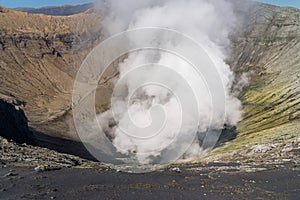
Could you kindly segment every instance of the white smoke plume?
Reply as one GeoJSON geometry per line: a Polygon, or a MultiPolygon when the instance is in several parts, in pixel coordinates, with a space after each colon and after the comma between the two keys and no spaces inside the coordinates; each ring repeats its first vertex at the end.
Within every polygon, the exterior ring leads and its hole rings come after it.
{"type": "MultiPolygon", "coordinates": [[[[166,74],[161,74],[158,69],[150,66],[136,77],[128,75],[128,72],[145,63],[154,63],[170,67],[182,75],[195,92],[198,108],[187,107],[192,110],[197,108],[200,118],[197,132],[204,132],[210,127],[217,129],[224,129],[224,123],[234,125],[241,119],[241,103],[231,91],[235,77],[230,68],[224,61],[229,53],[229,34],[234,29],[236,22],[235,16],[231,4],[225,0],[111,0],[95,4],[104,11],[106,17],[102,24],[109,36],[128,30],[146,27],[157,27],[175,30],[192,38],[201,45],[215,65],[223,82],[224,88],[215,88],[216,92],[225,90],[226,117],[224,122],[222,110],[212,119],[212,111],[211,98],[204,81],[198,78],[187,62],[169,53],[149,50],[133,52],[119,66],[120,76],[125,91],[122,98],[117,101],[115,107],[117,113],[112,109],[99,115],[98,119],[107,134],[112,138],[112,142],[120,153],[135,156],[140,163],[152,163],[173,140],[172,134],[180,129],[181,119],[180,107],[177,102],[176,96],[166,89],[155,85],[151,85],[137,89],[137,81],[142,80],[150,82],[153,77],[160,77],[175,85],[177,91],[183,90],[178,80],[166,74]],[[160,109],[155,109],[162,105],[166,116],[164,127],[157,136],[142,141],[123,133],[119,127],[126,127],[128,131],[132,122],[139,127],[146,127],[162,118],[160,109]],[[131,114],[129,118],[122,114],[127,112],[131,114]],[[115,126],[110,125],[113,118],[115,126]]],[[[183,157],[188,158],[200,155],[202,151],[201,145],[196,139],[183,157]]],[[[186,142],[184,138],[194,128],[186,126],[181,129],[180,138],[182,145],[186,142]]],[[[141,131],[141,136],[147,138],[150,133],[141,131]]],[[[138,42],[146,41],[146,36],[140,36],[138,42]]],[[[169,44],[185,47],[181,42],[174,44],[169,44]]],[[[217,77],[204,77],[212,80],[217,77]]],[[[129,42],[135,42],[136,37],[129,42]]],[[[192,122],[194,116],[189,116],[192,122]]],[[[156,41],[160,43],[160,36],[156,41]]]]}

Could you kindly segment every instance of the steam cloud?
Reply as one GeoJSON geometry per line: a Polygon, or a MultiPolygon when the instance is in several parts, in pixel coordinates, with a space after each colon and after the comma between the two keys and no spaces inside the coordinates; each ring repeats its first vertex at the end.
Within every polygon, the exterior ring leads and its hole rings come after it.
{"type": "MultiPolygon", "coordinates": [[[[154,63],[167,66],[182,75],[194,91],[198,104],[198,108],[191,107],[187,109],[198,109],[200,121],[196,131],[204,133],[210,127],[220,130],[224,128],[224,123],[234,125],[241,119],[241,104],[232,91],[235,77],[229,66],[224,61],[229,53],[228,49],[230,42],[228,38],[231,30],[235,27],[236,21],[231,4],[225,0],[126,0],[110,0],[104,3],[99,1],[97,6],[102,9],[106,16],[102,25],[110,36],[123,31],[146,27],[158,27],[172,29],[189,36],[198,42],[206,52],[216,66],[225,88],[213,88],[218,92],[225,92],[225,99],[219,99],[225,101],[226,109],[225,122],[222,116],[224,114],[221,108],[217,116],[212,117],[212,109],[211,98],[204,81],[198,77],[188,63],[170,53],[161,51],[147,50],[130,53],[126,59],[119,65],[120,77],[125,91],[115,103],[114,108],[98,116],[98,120],[104,129],[105,133],[109,135],[118,151],[124,154],[135,156],[140,163],[150,163],[160,156],[161,152],[172,142],[174,133],[180,129],[181,119],[181,111],[175,95],[177,91],[184,90],[178,80],[166,74],[162,74],[156,67],[149,67],[137,76],[131,76],[129,72],[146,63],[154,63]],[[126,134],[120,127],[125,127],[129,132],[131,129],[130,124],[134,123],[138,127],[147,127],[160,120],[165,120],[164,127],[157,136],[148,138],[152,129],[138,134],[148,139],[144,140],[137,139],[126,134]],[[175,85],[176,91],[171,91],[157,85],[149,85],[139,88],[137,79],[151,82],[153,77],[160,77],[175,85]],[[163,107],[165,119],[161,119],[161,105],[163,107]],[[129,113],[130,117],[126,117],[124,113],[129,113]]],[[[186,152],[184,158],[199,156],[203,151],[197,138],[186,152]]],[[[182,128],[179,139],[182,144],[186,142],[184,138],[193,129],[188,126],[182,128]]],[[[175,45],[184,48],[184,43],[180,41],[176,43],[170,41],[170,45],[175,45]]],[[[145,35],[137,39],[139,43],[147,39],[145,35]]],[[[161,42],[164,37],[157,37],[157,43],[161,42]]],[[[136,38],[131,38],[129,42],[136,42],[136,38]]],[[[204,77],[211,80],[217,77],[204,77]]],[[[189,116],[192,122],[194,116],[189,116]]],[[[200,68],[205,66],[195,66],[200,68]]]]}

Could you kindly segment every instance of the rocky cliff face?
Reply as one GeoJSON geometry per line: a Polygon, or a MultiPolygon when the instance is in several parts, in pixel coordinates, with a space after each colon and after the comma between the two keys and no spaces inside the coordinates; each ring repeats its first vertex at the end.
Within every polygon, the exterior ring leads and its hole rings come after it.
{"type": "Polygon", "coordinates": [[[246,34],[241,35],[233,40],[232,49],[232,56],[229,62],[236,74],[248,73],[250,79],[248,84],[241,92],[239,96],[243,103],[243,119],[238,125],[238,135],[235,140],[212,152],[210,159],[249,160],[260,160],[262,163],[267,161],[274,162],[276,157],[285,153],[285,149],[298,149],[294,151],[299,153],[300,131],[300,46],[300,10],[293,8],[283,8],[262,4],[253,4],[248,7],[251,12],[245,12],[244,8],[240,8],[236,11],[244,14],[244,25],[243,29],[247,30],[246,34]],[[266,148],[267,154],[254,154],[255,150],[258,144],[262,144],[261,148],[266,148]],[[255,155],[261,158],[258,159],[255,155]]]}
{"type": "MultiPolygon", "coordinates": [[[[102,18],[99,14],[94,12],[84,13],[68,17],[57,17],[41,15],[33,15],[0,8],[0,98],[14,103],[23,108],[29,120],[30,126],[44,133],[61,137],[74,138],[71,123],[71,95],[74,77],[83,59],[92,48],[102,40],[102,33],[99,24],[102,18]]],[[[238,76],[247,71],[250,82],[239,94],[244,106],[243,120],[237,125],[238,135],[236,139],[217,149],[210,155],[210,159],[221,159],[220,155],[227,159],[241,159],[234,153],[239,152],[246,155],[257,144],[275,144],[282,149],[289,143],[296,149],[299,143],[300,127],[300,85],[299,81],[300,75],[300,10],[292,8],[282,8],[258,3],[254,3],[243,7],[237,7],[236,11],[242,21],[242,32],[232,36],[232,51],[231,58],[227,60],[238,76]]],[[[98,87],[101,93],[97,98],[101,99],[100,104],[96,106],[99,111],[104,111],[109,104],[109,97],[111,92],[112,84],[108,81],[98,87]]],[[[111,70],[109,77],[117,77],[115,70],[111,70]]]]}
{"type": "Polygon", "coordinates": [[[243,120],[239,126],[240,132],[247,133],[251,133],[281,125],[292,121],[299,120],[300,116],[300,84],[299,80],[300,74],[300,12],[298,9],[273,7],[262,4],[257,4],[250,10],[257,10],[249,16],[250,22],[252,28],[247,32],[246,36],[238,38],[233,44],[233,53],[231,65],[237,73],[242,71],[250,73],[251,82],[240,95],[244,104],[244,115],[243,120]]]}
{"type": "Polygon", "coordinates": [[[65,122],[60,122],[59,118],[66,116],[71,107],[71,93],[75,74],[85,56],[99,40],[101,31],[93,27],[99,27],[101,15],[90,13],[85,13],[70,17],[56,17],[37,14],[33,15],[1,8],[0,21],[0,98],[14,103],[23,108],[29,120],[31,126],[36,129],[50,134],[62,136],[69,131],[65,122]],[[56,125],[48,123],[56,121],[56,125]],[[61,129],[64,133],[57,131],[61,129]]]}
{"type": "Polygon", "coordinates": [[[2,100],[0,100],[0,136],[7,138],[8,140],[12,140],[18,143],[26,143],[33,144],[33,137],[32,133],[29,129],[28,125],[28,121],[23,111],[19,108],[2,100]]]}

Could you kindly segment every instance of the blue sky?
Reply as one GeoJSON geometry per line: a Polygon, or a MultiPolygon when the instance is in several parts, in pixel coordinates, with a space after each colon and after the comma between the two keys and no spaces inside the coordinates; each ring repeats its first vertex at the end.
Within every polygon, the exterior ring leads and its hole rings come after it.
{"type": "MultiPolygon", "coordinates": [[[[37,7],[48,6],[67,5],[65,4],[73,5],[82,4],[93,1],[94,0],[0,0],[0,5],[10,8],[21,7],[37,7]]],[[[291,6],[300,8],[300,0],[257,0],[259,1],[267,3],[272,4],[283,6],[291,6]]]]}

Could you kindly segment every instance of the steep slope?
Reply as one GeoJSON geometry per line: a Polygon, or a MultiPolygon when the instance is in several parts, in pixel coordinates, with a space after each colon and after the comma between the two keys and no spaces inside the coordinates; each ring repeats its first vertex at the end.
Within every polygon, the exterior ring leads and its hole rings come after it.
{"type": "Polygon", "coordinates": [[[244,29],[248,28],[248,32],[243,36],[233,40],[232,57],[229,62],[238,75],[244,72],[249,72],[248,74],[250,79],[249,83],[240,94],[240,98],[243,103],[243,120],[239,123],[237,128],[239,133],[237,138],[233,141],[212,153],[211,159],[244,160],[255,159],[253,152],[258,144],[264,144],[259,148],[264,148],[265,155],[257,154],[262,162],[268,159],[275,160],[274,158],[285,153],[287,147],[291,152],[294,147],[295,154],[293,158],[297,160],[297,151],[299,154],[300,130],[300,42],[300,10],[293,8],[283,8],[262,4],[254,4],[249,9],[253,11],[245,16],[246,21],[244,29]]]}
{"type": "Polygon", "coordinates": [[[249,85],[241,95],[244,105],[244,115],[243,120],[239,126],[240,132],[247,133],[251,133],[281,125],[295,120],[299,120],[300,116],[300,84],[299,80],[300,74],[300,11],[297,9],[287,8],[271,7],[261,4],[257,9],[261,13],[255,12],[250,19],[253,19],[254,26],[252,30],[248,32],[246,37],[240,38],[234,43],[232,67],[238,71],[247,71],[253,74],[249,85]]]}
{"type": "Polygon", "coordinates": [[[43,125],[50,121],[54,121],[68,112],[71,108],[71,93],[73,84],[73,80],[78,68],[85,56],[93,47],[100,37],[101,30],[93,28],[99,26],[101,15],[93,13],[89,13],[81,14],[70,17],[56,17],[37,14],[35,15],[9,10],[1,7],[0,21],[0,98],[4,99],[17,105],[22,107],[28,117],[31,126],[36,129],[51,134],[63,136],[63,134],[68,133],[67,125],[63,122],[57,121],[57,124],[43,125]]]}

